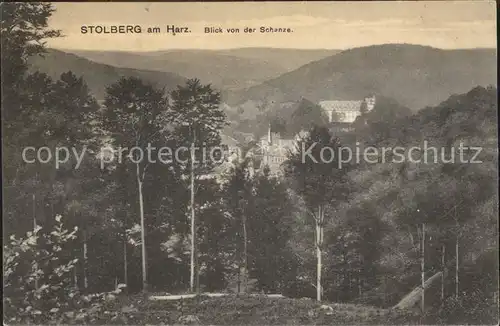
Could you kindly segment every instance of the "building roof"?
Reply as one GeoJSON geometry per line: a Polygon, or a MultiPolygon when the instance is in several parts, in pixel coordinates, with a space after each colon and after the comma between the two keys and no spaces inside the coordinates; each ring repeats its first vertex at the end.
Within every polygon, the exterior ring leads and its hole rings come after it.
{"type": "Polygon", "coordinates": [[[345,112],[359,112],[363,101],[357,100],[353,101],[337,100],[330,100],[328,101],[320,101],[319,104],[323,108],[328,111],[345,112]]]}
{"type": "Polygon", "coordinates": [[[221,144],[226,145],[229,147],[237,147],[240,145],[238,141],[232,137],[229,136],[224,134],[220,134],[221,142],[221,144]]]}

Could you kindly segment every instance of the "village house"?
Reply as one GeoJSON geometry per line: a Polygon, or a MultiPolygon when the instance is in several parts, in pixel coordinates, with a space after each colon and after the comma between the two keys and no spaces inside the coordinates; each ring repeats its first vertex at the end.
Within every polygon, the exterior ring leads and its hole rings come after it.
{"type": "Polygon", "coordinates": [[[280,133],[272,132],[270,125],[266,136],[261,137],[256,145],[247,155],[250,159],[252,173],[263,170],[266,166],[269,167],[271,175],[279,176],[283,175],[283,164],[286,160],[290,152],[295,152],[297,143],[300,139],[306,136],[306,132],[302,131],[293,138],[283,138],[280,133]]]}
{"type": "MultiPolygon", "coordinates": [[[[302,131],[293,137],[284,138],[280,133],[273,132],[270,125],[269,125],[267,134],[259,139],[254,147],[245,154],[245,157],[250,158],[249,163],[249,169],[251,174],[262,170],[267,166],[271,174],[277,176],[283,175],[283,164],[287,159],[290,152],[296,151],[298,141],[307,136],[306,132],[302,131]]],[[[367,112],[373,110],[375,103],[375,96],[370,96],[362,100],[348,101],[342,100],[320,101],[319,104],[323,109],[329,120],[329,128],[334,133],[351,131],[353,122],[361,115],[363,110],[367,112]]],[[[228,137],[223,137],[223,143],[229,146],[230,151],[234,155],[217,170],[227,169],[234,164],[236,157],[236,152],[239,152],[239,145],[237,141],[228,137]]],[[[235,161],[241,161],[242,157],[235,161]]]]}

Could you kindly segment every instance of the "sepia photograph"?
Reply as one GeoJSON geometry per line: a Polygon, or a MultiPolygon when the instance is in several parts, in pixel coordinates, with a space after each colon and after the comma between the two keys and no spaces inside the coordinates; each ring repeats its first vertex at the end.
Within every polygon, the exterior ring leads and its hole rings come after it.
{"type": "Polygon", "coordinates": [[[499,325],[497,4],[493,1],[190,2],[107,2],[1,2],[1,81],[3,274],[3,324],[8,325],[499,325]]]}

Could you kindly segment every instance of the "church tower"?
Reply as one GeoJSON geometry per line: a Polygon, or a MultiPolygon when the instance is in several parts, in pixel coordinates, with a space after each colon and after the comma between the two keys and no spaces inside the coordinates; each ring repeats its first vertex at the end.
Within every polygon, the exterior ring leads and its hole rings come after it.
{"type": "Polygon", "coordinates": [[[272,138],[271,127],[271,123],[269,123],[268,128],[268,145],[271,146],[272,144],[272,138]]]}

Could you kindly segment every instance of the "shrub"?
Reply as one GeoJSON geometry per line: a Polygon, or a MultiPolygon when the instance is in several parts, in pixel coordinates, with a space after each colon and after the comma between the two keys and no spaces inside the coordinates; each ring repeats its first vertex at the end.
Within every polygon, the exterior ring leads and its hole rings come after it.
{"type": "Polygon", "coordinates": [[[468,293],[459,297],[460,298],[451,297],[446,300],[442,310],[441,310],[435,314],[428,316],[429,321],[450,324],[494,325],[498,323],[498,302],[496,302],[491,298],[486,297],[479,291],[475,291],[472,293],[468,293]]]}
{"type": "MultiPolygon", "coordinates": [[[[68,253],[68,246],[76,237],[77,227],[70,231],[65,228],[61,220],[61,216],[57,215],[55,219],[56,223],[50,232],[39,232],[43,229],[39,225],[32,231],[26,233],[25,238],[16,238],[13,234],[4,246],[4,322],[19,324],[86,323],[95,321],[103,314],[110,315],[105,309],[121,290],[122,284],[113,292],[90,295],[84,295],[73,285],[72,276],[78,259],[71,257],[68,253]]],[[[116,317],[111,314],[110,318],[116,317]]]]}

